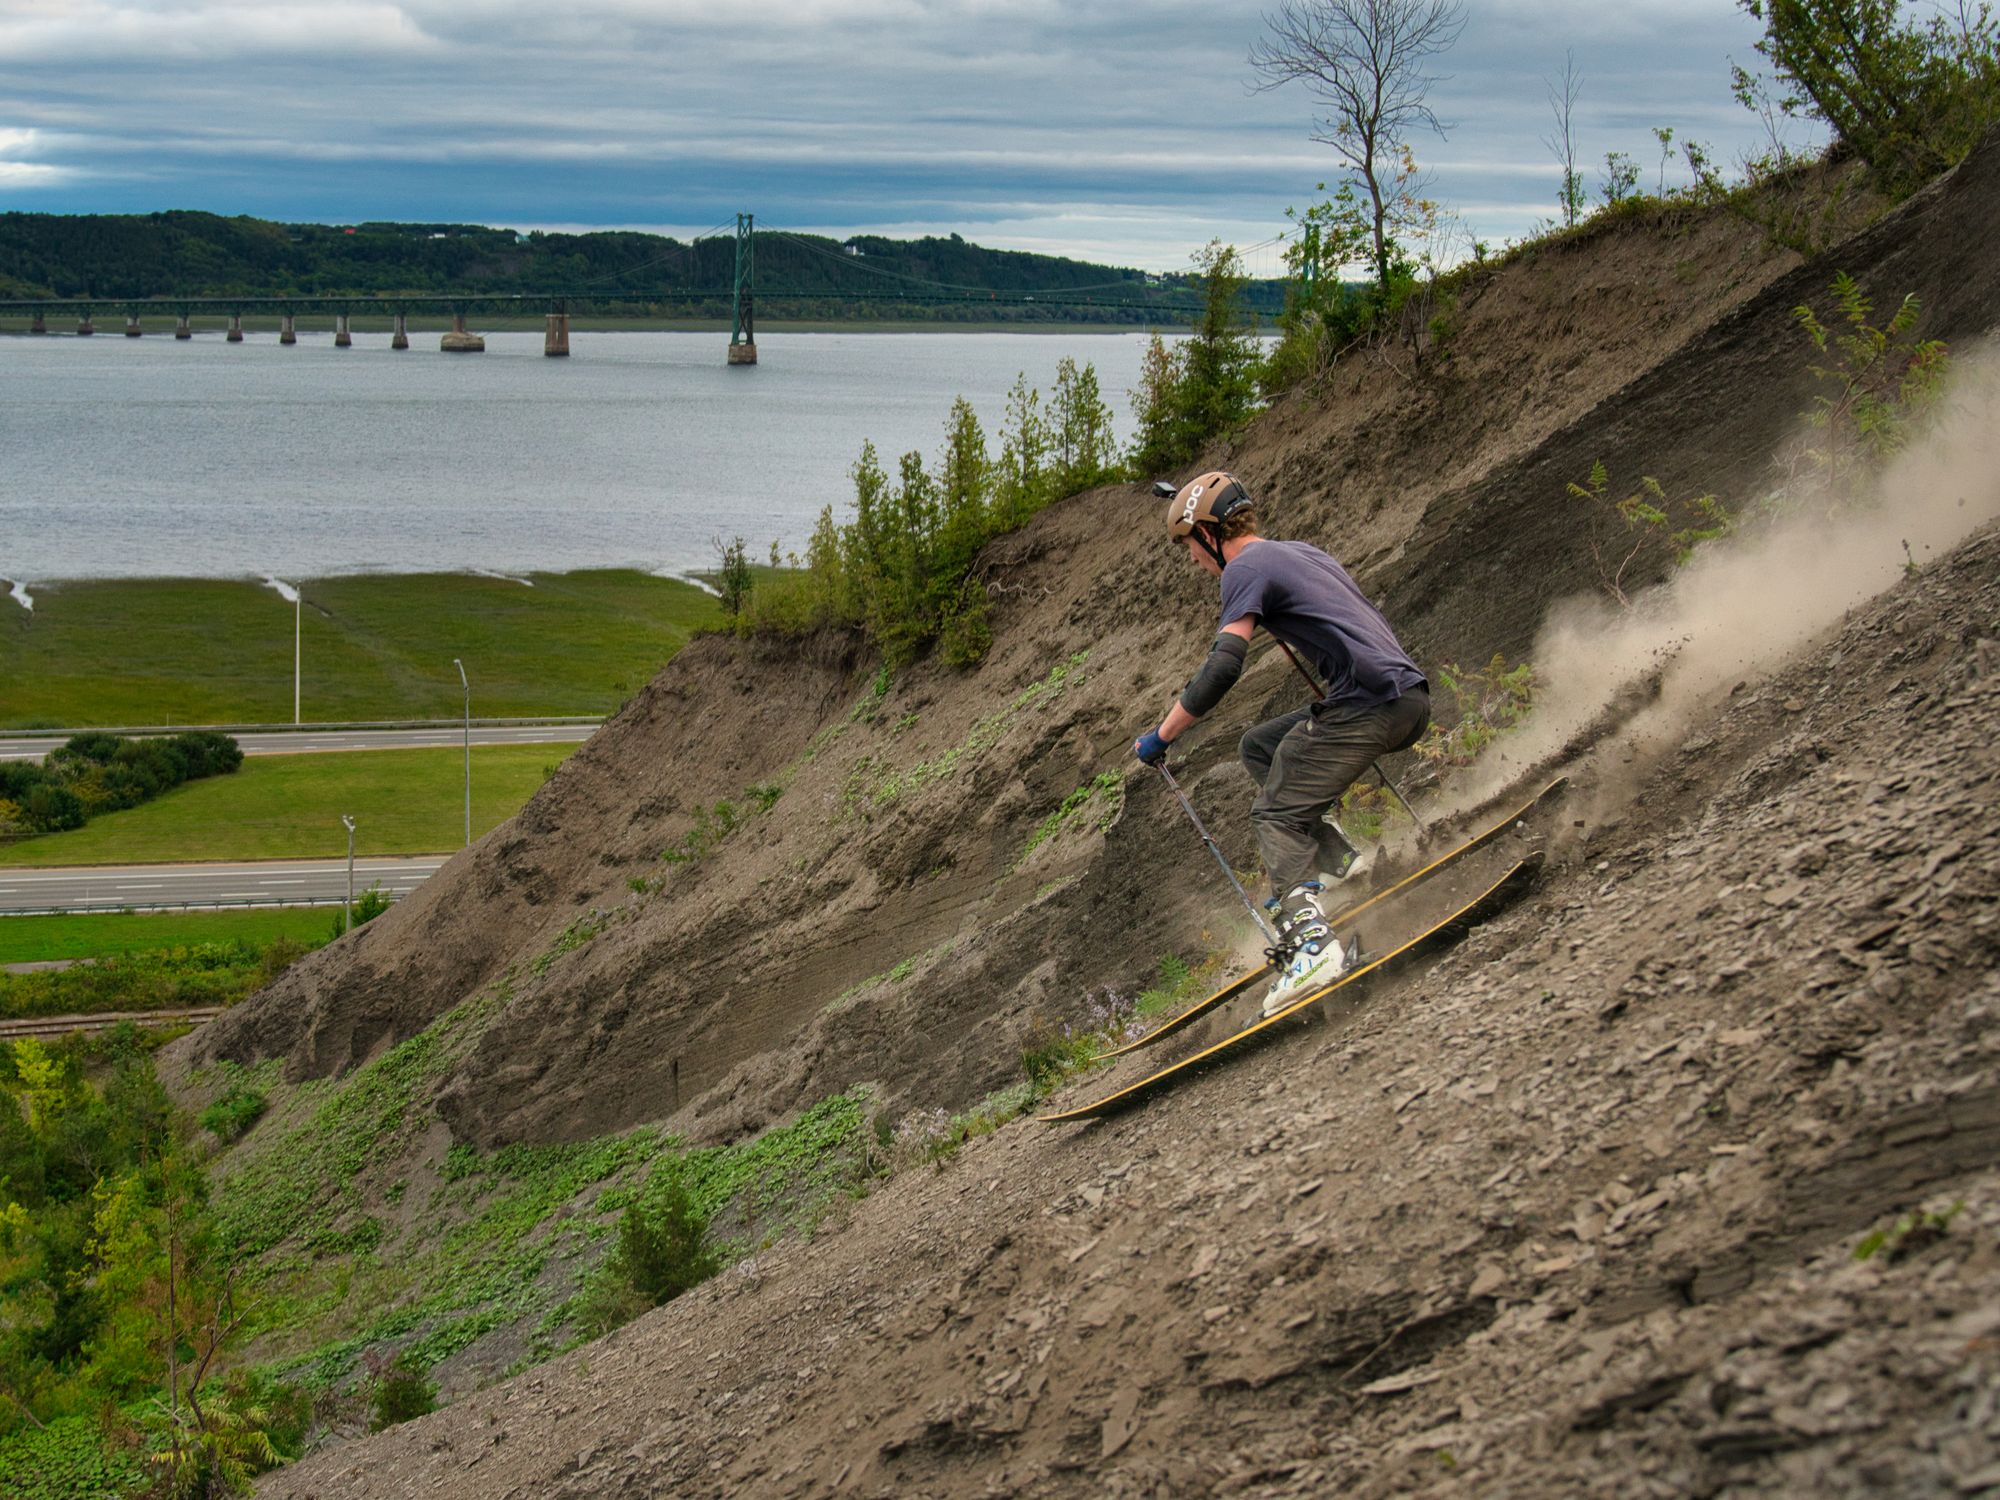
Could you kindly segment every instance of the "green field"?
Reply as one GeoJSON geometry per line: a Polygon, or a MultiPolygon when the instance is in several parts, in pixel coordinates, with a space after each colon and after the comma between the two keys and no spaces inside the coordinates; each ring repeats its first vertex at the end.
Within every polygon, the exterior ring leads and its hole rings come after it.
{"type": "MultiPolygon", "coordinates": [[[[0,849],[0,867],[339,857],[347,852],[341,813],[356,819],[356,853],[367,856],[451,852],[464,843],[462,750],[428,748],[253,757],[234,773],[190,782],[136,808],[98,815],[81,829],[19,841],[0,849]]],[[[574,745],[475,746],[472,752],[473,830],[475,839],[515,813],[544,781],[544,770],[573,752],[574,745]]]]}
{"type": "Polygon", "coordinates": [[[297,907],[253,910],[15,916],[0,916],[0,964],[107,956],[201,943],[219,943],[239,940],[261,947],[280,937],[315,943],[326,938],[331,920],[329,909],[297,907]]]}
{"type": "MultiPolygon", "coordinates": [[[[464,700],[453,657],[467,664],[474,717],[599,714],[613,712],[702,626],[721,621],[716,601],[691,584],[629,569],[529,575],[534,586],[466,574],[344,576],[306,581],[303,587],[301,713],[308,722],[458,717],[464,700]]],[[[86,580],[36,586],[32,612],[0,592],[0,729],[292,721],[294,607],[254,580],[86,580]]]]}

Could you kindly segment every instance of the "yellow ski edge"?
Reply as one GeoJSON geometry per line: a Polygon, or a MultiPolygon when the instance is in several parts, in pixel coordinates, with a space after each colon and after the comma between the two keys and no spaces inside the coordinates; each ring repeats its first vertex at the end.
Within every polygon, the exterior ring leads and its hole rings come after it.
{"type": "MultiPolygon", "coordinates": [[[[1554,778],[1518,809],[1390,887],[1327,919],[1330,929],[1342,926],[1390,897],[1406,891],[1487,844],[1533,812],[1545,800],[1567,785],[1567,775],[1554,778]]],[[[1244,988],[1273,972],[1269,963],[1195,1003],[1132,1041],[1093,1056],[1092,1064],[1110,1061],[1142,1049],[1174,1033],[1216,1007],[1238,996],[1244,988]]]]}
{"type": "Polygon", "coordinates": [[[1377,971],[1455,922],[1462,920],[1511,882],[1541,863],[1539,856],[1518,861],[1476,897],[1392,951],[1340,977],[1335,982],[1305,996],[1283,1010],[1238,1031],[1202,1051],[1181,1060],[1098,1100],[1063,1113],[1035,1117],[1039,1123],[1056,1123],[1093,1118],[1124,1097],[1145,1089],[1166,1076],[1186,1069],[1266,1029],[1292,1017],[1336,991],[1377,971]]]}

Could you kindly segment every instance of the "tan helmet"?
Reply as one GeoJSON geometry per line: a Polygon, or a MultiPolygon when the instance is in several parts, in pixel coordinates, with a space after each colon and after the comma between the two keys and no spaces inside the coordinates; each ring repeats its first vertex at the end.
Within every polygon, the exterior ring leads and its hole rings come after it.
{"type": "Polygon", "coordinates": [[[1226,471],[1211,471],[1195,479],[1175,493],[1168,506],[1166,518],[1171,538],[1178,542],[1194,532],[1198,525],[1217,524],[1252,500],[1243,485],[1226,471]]]}
{"type": "MultiPolygon", "coordinates": [[[[1176,492],[1168,504],[1166,518],[1171,539],[1177,543],[1191,536],[1220,563],[1220,523],[1230,515],[1253,503],[1247,489],[1226,471],[1211,471],[1200,476],[1176,492]]],[[[1162,483],[1155,490],[1164,491],[1167,487],[1162,483]]]]}

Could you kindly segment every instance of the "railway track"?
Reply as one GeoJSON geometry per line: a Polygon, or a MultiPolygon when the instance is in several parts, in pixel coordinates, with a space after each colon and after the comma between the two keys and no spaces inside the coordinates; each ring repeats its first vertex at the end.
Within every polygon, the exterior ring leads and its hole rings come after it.
{"type": "Polygon", "coordinates": [[[0,1021],[0,1040],[14,1040],[26,1037],[64,1036],[73,1032],[96,1033],[128,1021],[141,1026],[198,1025],[220,1014],[224,1007],[209,1006],[152,1011],[12,1018],[0,1021]]]}

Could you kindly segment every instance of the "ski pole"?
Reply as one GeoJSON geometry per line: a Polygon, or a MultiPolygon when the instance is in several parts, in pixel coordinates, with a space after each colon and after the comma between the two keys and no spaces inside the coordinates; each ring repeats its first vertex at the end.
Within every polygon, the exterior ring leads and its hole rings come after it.
{"type": "MultiPolygon", "coordinates": [[[[1371,761],[1371,766],[1383,785],[1403,806],[1422,835],[1428,833],[1427,826],[1406,795],[1387,775],[1378,761],[1371,761]]],[[[1307,669],[1291,646],[1281,639],[1274,637],[1312,691],[1316,700],[1323,697],[1324,693],[1313,674],[1307,669]]]]}
{"type": "Polygon", "coordinates": [[[1231,885],[1263,935],[1274,947],[1278,941],[1276,934],[1241,885],[1223,853],[1204,827],[1189,799],[1162,759],[1156,767],[1197,833],[1213,855],[1231,885]]]}

